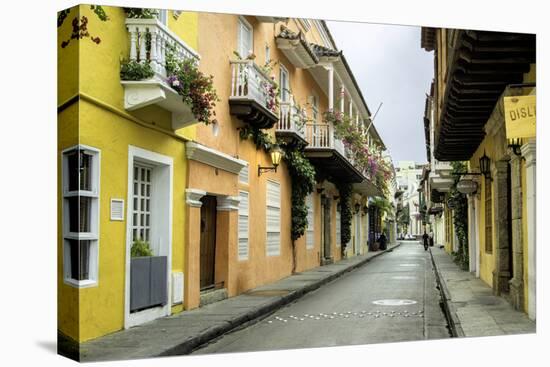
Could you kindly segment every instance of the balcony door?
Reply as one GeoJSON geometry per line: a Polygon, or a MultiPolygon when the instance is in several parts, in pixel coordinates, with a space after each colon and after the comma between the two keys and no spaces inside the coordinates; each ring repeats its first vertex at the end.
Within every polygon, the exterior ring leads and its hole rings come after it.
{"type": "Polygon", "coordinates": [[[247,57],[250,53],[253,53],[253,30],[251,25],[241,16],[238,23],[238,53],[243,59],[247,57]]]}
{"type": "Polygon", "coordinates": [[[289,102],[290,100],[290,94],[289,75],[288,71],[281,63],[280,66],[280,94],[281,102],[289,102]]]}

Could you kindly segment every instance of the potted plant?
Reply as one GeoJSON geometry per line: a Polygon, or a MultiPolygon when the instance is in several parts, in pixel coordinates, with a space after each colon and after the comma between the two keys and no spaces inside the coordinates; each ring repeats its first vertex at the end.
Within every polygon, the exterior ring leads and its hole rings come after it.
{"type": "Polygon", "coordinates": [[[148,308],[166,304],[167,300],[167,256],[155,256],[148,242],[141,239],[136,239],[131,246],[130,275],[130,311],[137,311],[148,308]]]}

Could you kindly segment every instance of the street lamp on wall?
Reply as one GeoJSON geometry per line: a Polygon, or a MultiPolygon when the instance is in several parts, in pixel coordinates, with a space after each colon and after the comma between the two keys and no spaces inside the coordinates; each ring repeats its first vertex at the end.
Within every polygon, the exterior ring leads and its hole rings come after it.
{"type": "Polygon", "coordinates": [[[263,167],[258,164],[258,176],[261,176],[262,172],[274,171],[275,173],[277,170],[277,168],[280,163],[282,156],[282,151],[280,147],[276,144],[270,149],[270,154],[273,166],[271,167],[263,167]]]}
{"type": "Polygon", "coordinates": [[[508,139],[508,147],[512,149],[513,153],[518,156],[522,155],[521,154],[521,150],[520,149],[523,142],[523,139],[521,138],[510,138],[512,139],[508,139]]]}
{"type": "Polygon", "coordinates": [[[491,179],[490,160],[490,159],[486,154],[484,150],[484,155],[481,157],[479,159],[480,173],[486,178],[487,178],[491,179]]]}

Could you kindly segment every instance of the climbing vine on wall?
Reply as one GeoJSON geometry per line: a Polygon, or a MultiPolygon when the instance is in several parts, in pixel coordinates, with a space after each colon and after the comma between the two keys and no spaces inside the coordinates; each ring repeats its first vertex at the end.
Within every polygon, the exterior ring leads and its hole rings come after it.
{"type": "Polygon", "coordinates": [[[468,236],[468,207],[466,195],[461,193],[457,189],[457,184],[460,179],[461,175],[467,172],[466,164],[462,162],[451,162],[452,170],[452,174],[454,178],[454,183],[450,189],[448,201],[450,202],[453,207],[454,213],[453,220],[454,228],[458,241],[458,251],[453,254],[455,258],[455,262],[460,265],[464,269],[469,269],[468,236]]]}
{"type": "Polygon", "coordinates": [[[351,228],[352,214],[351,205],[352,185],[349,183],[339,183],[336,185],[340,195],[341,217],[341,249],[343,253],[345,251],[346,245],[351,239],[351,228]]]}
{"type": "MultiPolygon", "coordinates": [[[[68,40],[62,41],[61,46],[63,48],[67,47],[73,39],[77,40],[85,38],[90,38],[94,43],[99,44],[101,41],[100,37],[91,35],[88,28],[88,18],[85,16],[80,16],[82,17],[75,16],[72,21],[72,32],[70,37],[68,40]]],[[[104,22],[109,19],[102,6],[96,5],[90,5],[90,8],[99,19],[104,22]]],[[[69,15],[72,9],[66,9],[58,12],[57,25],[58,28],[62,26],[65,20],[69,15]]]]}
{"type": "Polygon", "coordinates": [[[272,146],[276,143],[283,149],[283,158],[286,162],[291,180],[291,216],[292,220],[291,227],[291,236],[293,248],[293,272],[295,271],[296,261],[295,241],[304,235],[307,227],[307,219],[308,209],[306,203],[306,197],[313,192],[315,184],[315,170],[313,166],[305,156],[302,147],[280,141],[274,142],[272,136],[258,128],[247,125],[239,129],[240,139],[249,139],[253,141],[257,149],[262,149],[266,152],[269,152],[272,146]]]}

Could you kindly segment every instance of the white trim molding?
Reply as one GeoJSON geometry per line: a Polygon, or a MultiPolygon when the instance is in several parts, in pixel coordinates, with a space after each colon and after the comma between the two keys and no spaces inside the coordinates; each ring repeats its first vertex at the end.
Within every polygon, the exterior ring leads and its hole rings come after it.
{"type": "Polygon", "coordinates": [[[126,244],[125,277],[124,329],[126,329],[161,317],[170,315],[172,304],[172,279],[171,275],[172,263],[173,207],[173,158],[168,156],[134,146],[128,145],[128,180],[126,220],[126,244]],[[166,273],[167,285],[167,303],[163,306],[155,307],[141,311],[130,313],[130,287],[132,234],[133,192],[133,180],[134,166],[136,162],[153,166],[152,177],[153,195],[156,199],[152,207],[152,238],[151,245],[157,255],[167,256],[167,269],[166,273]]]}
{"type": "Polygon", "coordinates": [[[229,172],[235,174],[239,174],[242,168],[248,164],[246,161],[232,157],[227,154],[194,142],[188,142],[186,145],[186,154],[188,159],[197,161],[229,172]]]}
{"type": "Polygon", "coordinates": [[[200,200],[202,197],[206,195],[206,191],[198,189],[194,189],[190,188],[185,190],[186,194],[186,202],[188,206],[200,208],[202,206],[202,202],[200,200]]]}
{"type": "Polygon", "coordinates": [[[217,210],[220,211],[232,211],[237,210],[239,209],[240,197],[236,196],[218,196],[217,199],[217,210]]]}
{"type": "Polygon", "coordinates": [[[63,150],[61,155],[62,185],[62,203],[61,207],[62,229],[62,236],[63,276],[64,284],[77,288],[83,288],[94,287],[98,285],[99,273],[100,200],[99,200],[101,177],[101,151],[95,147],[80,144],[69,147],[63,150]],[[90,174],[90,187],[86,190],[81,190],[80,179],[80,174],[78,174],[77,186],[74,190],[70,190],[70,178],[68,154],[72,152],[85,153],[91,157],[90,174]],[[70,241],[89,241],[88,270],[88,278],[80,280],[73,278],[71,267],[71,254],[70,241]],[[90,199],[90,212],[88,230],[87,232],[80,232],[80,228],[76,228],[76,231],[71,231],[71,217],[79,217],[79,213],[71,213],[69,200],[74,197],[78,202],[82,196],[90,199]]]}
{"type": "Polygon", "coordinates": [[[527,312],[530,319],[536,320],[536,143],[535,139],[531,139],[528,143],[524,144],[521,148],[521,152],[526,161],[525,165],[526,169],[526,186],[525,190],[527,198],[527,215],[528,261],[528,266],[527,270],[528,276],[528,307],[527,312]]]}

